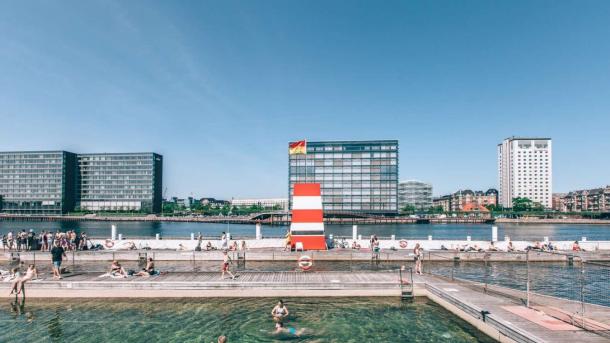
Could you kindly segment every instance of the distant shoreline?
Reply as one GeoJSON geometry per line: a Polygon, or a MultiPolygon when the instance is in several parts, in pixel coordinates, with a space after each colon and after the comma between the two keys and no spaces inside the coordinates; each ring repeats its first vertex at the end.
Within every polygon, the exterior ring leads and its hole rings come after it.
{"type": "MultiPolygon", "coordinates": [[[[329,219],[325,218],[325,225],[342,224],[375,225],[380,224],[418,224],[422,225],[429,224],[496,224],[553,224],[598,225],[610,225],[610,219],[580,219],[576,218],[558,219],[522,218],[518,219],[506,218],[491,219],[489,218],[457,218],[412,219],[403,217],[379,219],[372,220],[356,218],[347,222],[338,222],[333,219],[329,219]]],[[[243,224],[253,225],[259,222],[243,216],[227,217],[177,217],[149,215],[145,216],[95,216],[91,215],[79,216],[36,216],[14,215],[0,214],[0,221],[96,221],[119,222],[180,222],[203,223],[220,223],[243,224]]],[[[271,223],[264,221],[259,221],[263,225],[288,225],[290,222],[279,222],[271,223]]]]}

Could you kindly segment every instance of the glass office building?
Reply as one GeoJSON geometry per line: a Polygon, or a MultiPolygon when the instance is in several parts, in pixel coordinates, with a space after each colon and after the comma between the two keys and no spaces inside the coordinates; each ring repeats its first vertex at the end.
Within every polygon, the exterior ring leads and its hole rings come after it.
{"type": "Polygon", "coordinates": [[[0,152],[0,212],[5,213],[31,215],[58,215],[71,211],[74,205],[76,195],[75,186],[76,164],[76,154],[64,151],[37,151],[35,152],[0,152]]]}
{"type": "Polygon", "coordinates": [[[415,180],[408,180],[399,183],[398,190],[399,209],[402,210],[407,206],[412,206],[418,211],[427,210],[432,207],[432,185],[427,183],[415,180]]]}
{"type": "Polygon", "coordinates": [[[161,213],[162,193],[162,156],[154,153],[104,153],[100,154],[77,154],[79,174],[78,193],[79,199],[77,205],[78,209],[88,211],[135,211],[149,213],[161,213]]]}
{"type": "Polygon", "coordinates": [[[341,141],[307,142],[307,154],[289,155],[289,199],[293,191],[293,183],[313,182],[321,184],[322,201],[325,214],[342,214],[361,213],[385,215],[395,215],[398,211],[397,197],[398,177],[398,140],[379,140],[377,141],[341,141]]]}

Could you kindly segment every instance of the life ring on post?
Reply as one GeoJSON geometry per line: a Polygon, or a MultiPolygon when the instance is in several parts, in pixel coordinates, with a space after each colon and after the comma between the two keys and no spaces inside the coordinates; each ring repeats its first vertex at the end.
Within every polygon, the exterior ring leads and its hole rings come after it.
{"type": "Polygon", "coordinates": [[[113,247],[114,246],[114,242],[111,240],[107,239],[104,244],[105,248],[109,249],[113,247]]]}
{"type": "Polygon", "coordinates": [[[399,245],[402,248],[406,248],[408,244],[409,243],[405,240],[400,240],[399,245]]]}
{"type": "Polygon", "coordinates": [[[306,271],[312,268],[313,264],[313,260],[310,256],[304,255],[302,255],[298,260],[298,266],[304,271],[306,271]]]}

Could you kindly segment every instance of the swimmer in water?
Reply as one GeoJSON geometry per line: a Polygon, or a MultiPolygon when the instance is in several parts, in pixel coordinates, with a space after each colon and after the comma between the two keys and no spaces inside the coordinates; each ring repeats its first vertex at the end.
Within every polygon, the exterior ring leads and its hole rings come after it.
{"type": "Polygon", "coordinates": [[[278,304],[272,309],[271,314],[272,315],[274,320],[278,322],[282,321],[285,318],[289,315],[289,312],[287,308],[284,304],[282,300],[279,300],[278,304]]]}
{"type": "Polygon", "coordinates": [[[274,334],[288,334],[296,336],[301,336],[303,333],[305,329],[304,328],[298,329],[291,327],[285,328],[282,322],[277,322],[275,326],[275,329],[274,334]]]}

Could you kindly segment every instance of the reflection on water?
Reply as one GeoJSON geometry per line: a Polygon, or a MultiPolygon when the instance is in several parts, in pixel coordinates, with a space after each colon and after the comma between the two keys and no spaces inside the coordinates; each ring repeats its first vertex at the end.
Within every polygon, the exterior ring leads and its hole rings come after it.
{"type": "MultiPolygon", "coordinates": [[[[5,233],[11,230],[16,231],[33,229],[37,232],[44,230],[67,230],[86,231],[90,237],[109,237],[111,224],[117,225],[118,231],[126,237],[146,236],[151,237],[158,233],[162,236],[188,237],[192,233],[200,232],[205,236],[220,236],[223,231],[231,232],[236,237],[255,237],[255,226],[242,224],[195,223],[173,222],[103,222],[99,221],[69,222],[44,222],[0,221],[0,233],[5,233]]],[[[397,238],[417,239],[426,239],[430,234],[435,239],[464,239],[469,235],[475,240],[491,240],[491,225],[479,224],[392,224],[390,225],[358,225],[358,232],[365,237],[375,234],[382,237],[389,237],[394,234],[397,238]]],[[[589,240],[610,240],[610,225],[534,224],[536,225],[514,224],[498,224],[498,234],[500,238],[507,236],[514,240],[542,240],[547,237],[552,240],[580,240],[584,235],[589,240]]],[[[352,225],[326,225],[327,234],[352,237],[352,225]]],[[[286,226],[262,226],[262,233],[264,237],[280,237],[286,232],[286,226]]]]}
{"type": "Polygon", "coordinates": [[[277,299],[245,298],[208,299],[200,298],[184,299],[110,299],[106,300],[66,299],[29,300],[25,310],[32,312],[35,319],[29,321],[23,316],[15,316],[7,305],[0,307],[0,342],[75,342],[215,342],[218,335],[228,335],[228,342],[274,342],[287,340],[298,342],[494,342],[490,338],[483,335],[471,326],[433,303],[423,299],[410,303],[401,302],[398,298],[312,298],[284,299],[290,313],[286,326],[304,330],[302,336],[277,336],[272,333],[274,326],[269,314],[277,299]]]}

